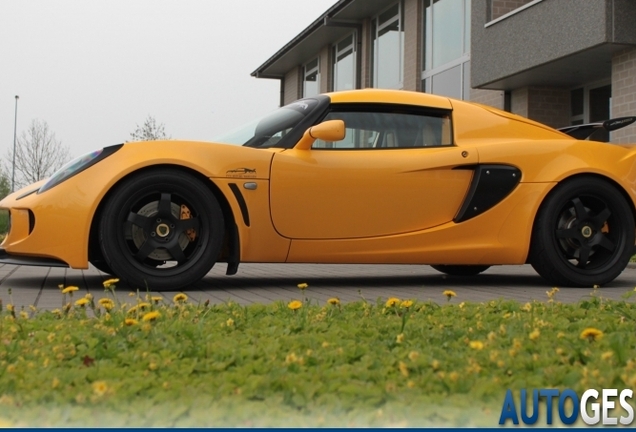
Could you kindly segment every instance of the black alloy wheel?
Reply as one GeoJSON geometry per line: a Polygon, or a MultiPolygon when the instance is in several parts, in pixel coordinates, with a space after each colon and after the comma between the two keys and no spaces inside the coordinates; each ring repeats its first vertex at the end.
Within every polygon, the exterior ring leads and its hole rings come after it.
{"type": "Polygon", "coordinates": [[[178,290],[197,282],[206,275],[215,263],[220,251],[224,233],[223,213],[215,196],[202,181],[187,173],[174,169],[144,171],[127,179],[114,190],[106,204],[100,223],[99,234],[102,253],[107,264],[117,276],[139,289],[166,290],[178,290]]]}
{"type": "Polygon", "coordinates": [[[570,180],[558,186],[546,199],[542,205],[534,224],[530,256],[530,263],[541,276],[553,284],[564,286],[590,287],[607,284],[616,278],[626,267],[634,249],[635,237],[634,215],[626,199],[613,185],[601,179],[592,177],[582,177],[570,180]]]}

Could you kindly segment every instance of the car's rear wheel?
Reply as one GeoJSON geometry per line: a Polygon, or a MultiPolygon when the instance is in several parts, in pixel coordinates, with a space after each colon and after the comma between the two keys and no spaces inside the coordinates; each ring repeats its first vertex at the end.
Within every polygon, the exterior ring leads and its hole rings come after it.
{"type": "Polygon", "coordinates": [[[456,276],[471,276],[478,275],[486,270],[491,266],[485,265],[432,265],[431,267],[438,271],[449,275],[456,276]]]}
{"type": "Polygon", "coordinates": [[[534,224],[530,256],[530,262],[537,272],[552,284],[564,286],[587,286],[602,285],[612,281],[624,270],[628,263],[634,247],[635,237],[634,217],[630,206],[625,198],[614,186],[603,180],[591,177],[584,177],[568,181],[558,186],[546,199],[542,205],[534,224]]]}
{"type": "Polygon", "coordinates": [[[105,261],[101,260],[91,260],[90,263],[91,264],[96,268],[103,273],[110,275],[114,275],[112,270],[105,261]]]}
{"type": "Polygon", "coordinates": [[[143,289],[162,290],[178,290],[198,281],[208,273],[218,257],[222,242],[224,230],[223,214],[215,196],[199,179],[175,169],[144,171],[126,180],[115,189],[105,205],[99,228],[99,237],[104,259],[114,274],[136,287],[143,289]]]}

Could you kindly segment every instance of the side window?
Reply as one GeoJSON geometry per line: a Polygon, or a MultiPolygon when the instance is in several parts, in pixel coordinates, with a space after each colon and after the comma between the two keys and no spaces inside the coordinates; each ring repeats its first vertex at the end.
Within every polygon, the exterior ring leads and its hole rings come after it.
{"type": "Polygon", "coordinates": [[[450,112],[423,114],[366,111],[330,112],[323,121],[338,119],[344,121],[346,129],[346,135],[344,140],[336,142],[327,142],[318,139],[311,148],[319,149],[379,149],[402,148],[435,147],[452,145],[450,112]]]}

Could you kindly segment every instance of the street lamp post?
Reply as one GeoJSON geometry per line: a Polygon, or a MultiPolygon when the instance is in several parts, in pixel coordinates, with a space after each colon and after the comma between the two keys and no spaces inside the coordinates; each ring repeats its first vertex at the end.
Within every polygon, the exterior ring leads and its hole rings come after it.
{"type": "Polygon", "coordinates": [[[15,106],[14,129],[14,135],[13,152],[12,175],[11,188],[11,192],[14,192],[15,182],[15,168],[16,150],[17,128],[17,113],[18,101],[19,97],[17,94],[15,97],[15,106]]]}

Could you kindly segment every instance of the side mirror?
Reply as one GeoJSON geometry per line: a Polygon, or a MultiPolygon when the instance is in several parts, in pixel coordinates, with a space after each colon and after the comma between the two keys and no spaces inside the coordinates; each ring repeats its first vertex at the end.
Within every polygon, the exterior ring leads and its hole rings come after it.
{"type": "Polygon", "coordinates": [[[344,139],[346,133],[345,128],[345,124],[343,120],[329,120],[309,128],[293,149],[302,150],[309,150],[317,139],[328,141],[340,141],[344,139]]]}

